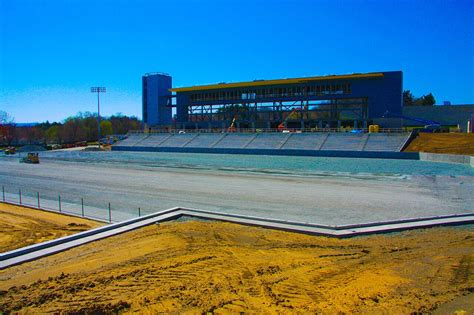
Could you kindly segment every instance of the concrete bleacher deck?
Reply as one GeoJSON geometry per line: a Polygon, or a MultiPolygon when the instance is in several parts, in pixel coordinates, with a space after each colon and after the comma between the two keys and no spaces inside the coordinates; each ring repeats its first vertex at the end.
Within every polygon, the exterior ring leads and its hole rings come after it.
{"type": "Polygon", "coordinates": [[[255,134],[245,133],[239,134],[241,133],[228,133],[223,137],[221,138],[217,133],[216,138],[216,142],[213,147],[216,148],[245,148],[248,143],[253,140],[253,138],[257,135],[255,134]]]}
{"type": "Polygon", "coordinates": [[[141,141],[150,136],[147,134],[130,134],[127,138],[121,141],[120,142],[120,146],[125,146],[123,147],[129,146],[133,146],[137,144],[141,141]]]}
{"type": "Polygon", "coordinates": [[[188,143],[187,142],[186,147],[207,148],[213,147],[219,140],[225,136],[225,134],[222,134],[219,138],[218,136],[217,138],[215,134],[198,134],[198,136],[194,138],[188,143]]]}
{"type": "MultiPolygon", "coordinates": [[[[173,134],[172,136],[165,139],[159,146],[162,147],[182,147],[184,146],[198,136],[200,134],[173,134]]],[[[154,137],[152,135],[150,138],[154,137]]],[[[142,144],[145,145],[147,144],[142,144]]]]}
{"type": "Polygon", "coordinates": [[[283,146],[282,149],[299,150],[319,150],[324,143],[327,137],[328,137],[328,133],[302,133],[300,134],[291,134],[291,135],[283,146]]]}
{"type": "Polygon", "coordinates": [[[389,150],[394,151],[400,151],[400,150],[406,141],[406,137],[402,137],[396,134],[371,134],[367,141],[364,148],[365,151],[385,151],[389,150]]]}
{"type": "Polygon", "coordinates": [[[333,134],[328,134],[327,138],[319,150],[332,150],[355,151],[361,151],[361,146],[363,145],[363,141],[366,140],[368,134],[362,134],[340,133],[331,133],[333,134]]]}
{"type": "Polygon", "coordinates": [[[403,146],[409,139],[410,133],[370,133],[318,132],[296,133],[262,133],[153,133],[149,134],[137,133],[131,133],[128,138],[114,145],[112,150],[123,151],[154,151],[212,153],[266,154],[291,155],[338,156],[382,157],[384,152],[387,158],[392,153],[399,153],[399,156],[406,155],[408,159],[409,153],[400,153],[403,146]]]}
{"type": "Polygon", "coordinates": [[[246,148],[253,149],[280,149],[282,145],[287,139],[292,134],[283,135],[276,133],[258,133],[254,138],[246,147],[246,148]]]}

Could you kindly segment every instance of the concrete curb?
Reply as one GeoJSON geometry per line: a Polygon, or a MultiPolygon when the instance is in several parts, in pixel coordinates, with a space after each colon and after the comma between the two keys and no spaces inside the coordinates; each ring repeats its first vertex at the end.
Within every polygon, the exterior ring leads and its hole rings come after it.
{"type": "Polygon", "coordinates": [[[469,213],[447,216],[428,217],[353,225],[339,226],[322,225],[310,223],[279,220],[274,219],[240,215],[195,209],[181,208],[176,207],[141,217],[116,223],[57,239],[29,246],[0,254],[0,270],[16,265],[67,250],[71,248],[130,231],[153,224],[177,219],[183,216],[234,223],[306,234],[327,236],[340,238],[379,233],[385,233],[420,228],[449,225],[462,225],[474,223],[474,213],[469,213]]]}
{"type": "Polygon", "coordinates": [[[107,237],[115,235],[135,229],[156,222],[146,222],[154,219],[158,216],[161,221],[171,218],[175,218],[177,215],[176,211],[180,208],[172,208],[163,211],[124,221],[103,226],[97,228],[41,243],[31,245],[0,254],[0,270],[4,268],[4,263],[8,263],[10,261],[17,261],[19,257],[23,257],[21,263],[68,249],[77,246],[81,245],[107,237]]]}

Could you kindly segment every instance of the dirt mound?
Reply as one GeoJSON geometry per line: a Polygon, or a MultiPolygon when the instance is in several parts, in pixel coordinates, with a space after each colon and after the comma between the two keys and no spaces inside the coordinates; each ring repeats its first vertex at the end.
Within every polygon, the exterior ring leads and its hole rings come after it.
{"type": "Polygon", "coordinates": [[[474,134],[448,133],[420,133],[410,144],[405,150],[407,152],[419,152],[438,153],[451,154],[474,155],[474,134]]]}
{"type": "Polygon", "coordinates": [[[37,210],[0,203],[0,252],[4,252],[37,243],[65,236],[87,230],[102,225],[102,224],[94,221],[37,210]]]}
{"type": "Polygon", "coordinates": [[[324,237],[317,237],[225,223],[191,222],[172,222],[149,226],[139,230],[75,248],[65,252],[0,271],[0,312],[85,314],[90,313],[184,313],[301,313],[427,313],[452,300],[463,301],[456,309],[474,312],[474,305],[461,299],[471,295],[474,284],[474,234],[471,228],[437,228],[386,235],[337,240],[324,237]]]}

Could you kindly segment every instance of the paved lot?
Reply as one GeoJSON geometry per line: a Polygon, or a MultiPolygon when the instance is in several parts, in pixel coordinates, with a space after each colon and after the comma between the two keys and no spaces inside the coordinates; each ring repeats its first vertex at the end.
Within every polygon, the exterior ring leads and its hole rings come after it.
{"type": "Polygon", "coordinates": [[[81,213],[81,198],[84,199],[86,215],[108,218],[108,203],[111,203],[113,220],[119,220],[137,216],[139,206],[143,214],[177,206],[269,217],[291,220],[335,225],[458,213],[473,212],[474,196],[474,176],[423,176],[415,175],[403,177],[389,176],[344,177],[328,176],[298,177],[283,175],[245,174],[221,171],[178,169],[145,166],[125,163],[120,164],[43,160],[40,165],[19,164],[17,160],[0,158],[0,185],[5,185],[7,199],[18,201],[18,189],[22,190],[22,201],[36,206],[36,192],[40,193],[42,206],[58,209],[58,195],[61,195],[62,211],[81,213]]]}

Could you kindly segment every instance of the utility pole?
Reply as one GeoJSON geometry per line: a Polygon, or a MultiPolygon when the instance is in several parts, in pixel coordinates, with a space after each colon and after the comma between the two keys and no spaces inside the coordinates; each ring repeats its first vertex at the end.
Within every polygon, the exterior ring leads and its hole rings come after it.
{"type": "Polygon", "coordinates": [[[100,93],[106,93],[106,87],[91,87],[91,93],[97,93],[98,109],[98,144],[100,150],[100,140],[101,136],[100,121],[100,93]]]}

